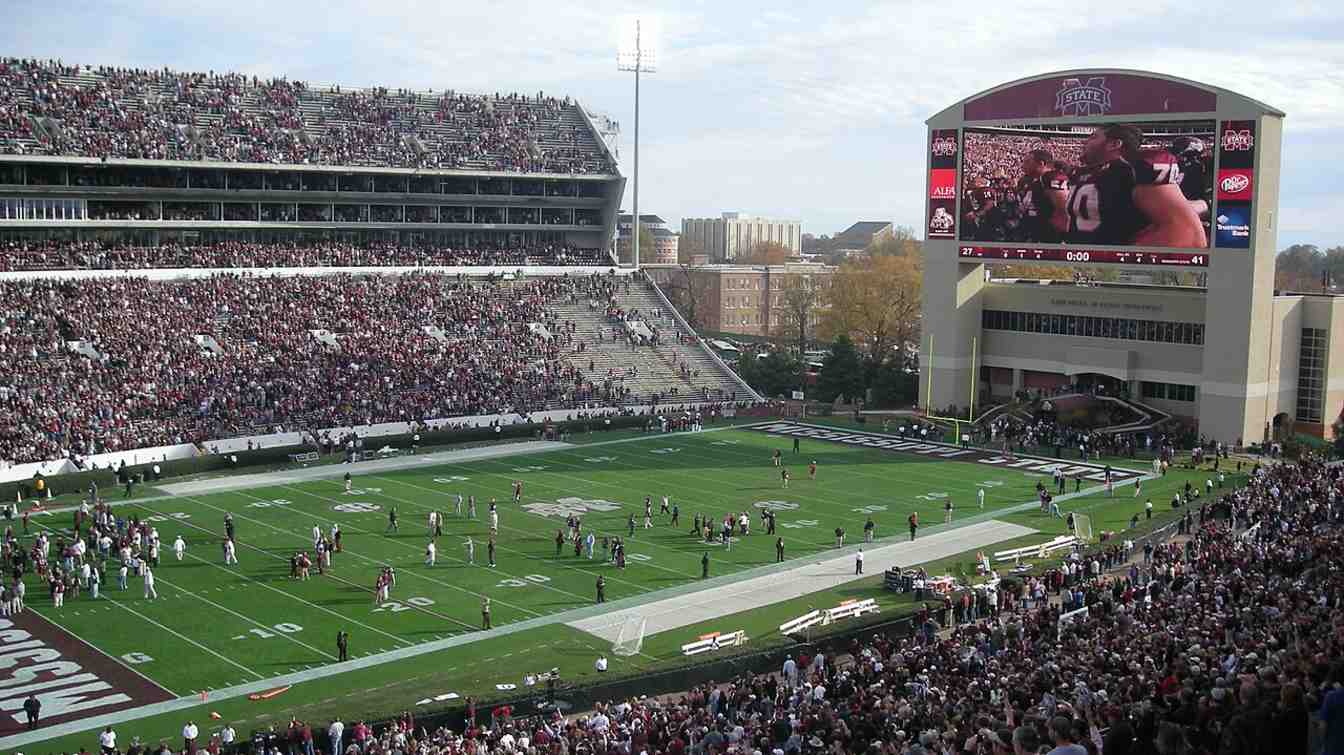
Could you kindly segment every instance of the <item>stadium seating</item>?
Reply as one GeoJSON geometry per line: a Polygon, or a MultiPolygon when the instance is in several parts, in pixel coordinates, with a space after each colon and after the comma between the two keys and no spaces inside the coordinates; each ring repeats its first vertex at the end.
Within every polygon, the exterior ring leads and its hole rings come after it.
{"type": "Polygon", "coordinates": [[[10,372],[0,389],[0,459],[15,463],[290,430],[582,407],[605,407],[732,398],[737,390],[733,377],[710,367],[701,347],[662,324],[659,344],[623,344],[620,365],[638,365],[638,375],[610,377],[589,363],[599,358],[614,371],[614,344],[595,344],[595,333],[610,324],[606,307],[612,301],[648,306],[642,283],[600,275],[549,277],[494,284],[435,272],[400,275],[263,277],[220,275],[204,278],[156,281],[131,277],[55,281],[19,280],[0,283],[0,355],[10,372]]]}
{"type": "Polygon", "coordinates": [[[283,79],[264,80],[235,73],[199,73],[64,65],[54,61],[0,59],[0,153],[68,156],[419,168],[449,168],[568,174],[612,173],[615,168],[574,101],[545,95],[469,95],[448,91],[322,88],[283,79]]]}
{"type": "Polygon", "coordinates": [[[334,267],[404,266],[604,266],[613,264],[611,258],[601,250],[577,248],[561,244],[507,247],[480,245],[469,248],[453,248],[375,243],[360,245],[336,242],[300,244],[231,242],[199,245],[168,243],[156,246],[133,246],[78,242],[0,242],[0,272],[21,271],[97,269],[123,269],[334,267]]]}

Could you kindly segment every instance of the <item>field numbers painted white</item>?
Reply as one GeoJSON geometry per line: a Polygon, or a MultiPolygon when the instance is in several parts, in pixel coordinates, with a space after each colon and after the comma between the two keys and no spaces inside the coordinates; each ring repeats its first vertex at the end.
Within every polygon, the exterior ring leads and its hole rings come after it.
{"type": "Polygon", "coordinates": [[[621,504],[603,499],[586,499],[575,497],[559,498],[555,503],[545,502],[538,502],[523,504],[522,508],[527,512],[541,516],[568,517],[572,515],[579,516],[591,512],[606,512],[615,511],[621,509],[621,504]]]}
{"type": "Polygon", "coordinates": [[[780,526],[790,529],[797,529],[807,527],[815,527],[820,523],[816,520],[803,519],[790,522],[785,522],[780,524],[780,526]]]}
{"type": "Polygon", "coordinates": [[[998,480],[988,480],[983,482],[977,483],[977,487],[990,488],[999,487],[1003,485],[1003,482],[998,480]]]}
{"type": "Polygon", "coordinates": [[[333,510],[338,512],[355,514],[376,512],[381,510],[381,506],[373,503],[356,501],[337,504],[332,507],[333,510]]]}
{"type": "Polygon", "coordinates": [[[398,613],[410,610],[414,607],[420,607],[422,608],[434,605],[434,600],[425,597],[415,596],[406,599],[405,603],[397,601],[388,601],[378,608],[374,608],[372,612],[381,612],[386,611],[392,613],[398,613]]]}
{"type": "Polygon", "coordinates": [[[543,584],[549,582],[550,578],[544,575],[536,574],[532,574],[519,578],[507,578],[499,582],[497,587],[509,587],[516,588],[525,587],[537,584],[543,584]]]}
{"type": "Polygon", "coordinates": [[[466,476],[454,475],[456,476],[441,477],[437,477],[432,480],[436,483],[443,484],[450,484],[468,481],[470,478],[466,476]]]}
{"type": "MultiPolygon", "coordinates": [[[[303,631],[303,626],[288,622],[283,622],[272,626],[277,631],[286,634],[291,634],[303,631]]],[[[248,633],[262,639],[268,639],[276,636],[274,633],[262,628],[250,628],[248,633]]],[[[245,639],[246,635],[234,636],[234,639],[245,639]]]]}
{"type": "Polygon", "coordinates": [[[596,464],[613,462],[617,460],[617,457],[609,456],[598,456],[596,457],[589,457],[585,458],[585,461],[596,464]]]}
{"type": "Polygon", "coordinates": [[[868,514],[883,512],[888,510],[888,506],[880,504],[875,504],[852,509],[853,513],[868,514]]]}
{"type": "Polygon", "coordinates": [[[274,499],[270,500],[261,500],[255,501],[249,504],[252,507],[261,508],[287,506],[293,503],[289,500],[285,499],[274,499]]]}
{"type": "Polygon", "coordinates": [[[800,508],[799,503],[779,500],[769,500],[765,501],[758,501],[753,504],[755,508],[774,511],[782,511],[795,510],[800,508]]]}
{"type": "Polygon", "coordinates": [[[379,487],[369,487],[365,488],[353,488],[344,492],[345,495],[356,496],[381,494],[383,488],[379,487]]]}
{"type": "Polygon", "coordinates": [[[664,448],[652,449],[648,453],[662,455],[679,453],[682,449],[679,447],[668,447],[664,448]]]}
{"type": "Polygon", "coordinates": [[[945,492],[931,492],[921,496],[916,497],[926,500],[935,501],[947,499],[949,497],[949,493],[945,492]]]}
{"type": "Polygon", "coordinates": [[[182,512],[172,512],[174,513],[152,515],[145,517],[145,521],[150,522],[161,522],[173,520],[182,520],[189,519],[192,515],[182,512]]]}
{"type": "Polygon", "coordinates": [[[141,664],[154,661],[154,658],[144,653],[138,652],[128,652],[119,657],[124,661],[131,664],[141,664]]]}
{"type": "Polygon", "coordinates": [[[653,558],[647,554],[631,553],[626,555],[627,560],[642,562],[649,562],[653,560],[653,558]]]}
{"type": "Polygon", "coordinates": [[[546,470],[549,467],[542,465],[532,465],[528,466],[513,467],[513,471],[518,473],[537,472],[546,470]]]}

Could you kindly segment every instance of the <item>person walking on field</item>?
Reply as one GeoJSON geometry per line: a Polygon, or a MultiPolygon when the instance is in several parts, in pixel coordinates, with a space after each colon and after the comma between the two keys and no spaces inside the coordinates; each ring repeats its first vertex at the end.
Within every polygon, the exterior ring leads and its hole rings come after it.
{"type": "Polygon", "coordinates": [[[343,630],[338,630],[336,641],[338,653],[338,662],[343,662],[349,660],[348,651],[348,633],[343,630]]]}
{"type": "Polygon", "coordinates": [[[710,560],[707,550],[703,554],[701,561],[702,569],[702,579],[707,579],[709,576],[709,568],[710,560]]]}
{"type": "Polygon", "coordinates": [[[143,576],[144,596],[145,599],[156,599],[158,596],[155,589],[154,576],[149,564],[145,563],[142,567],[143,576]]]}
{"type": "Polygon", "coordinates": [[[603,576],[599,575],[596,582],[596,595],[597,597],[596,602],[600,604],[605,602],[605,581],[603,576]]]}
{"type": "Polygon", "coordinates": [[[908,519],[909,530],[910,534],[910,541],[915,540],[918,527],[918,521],[917,512],[912,512],[908,519]]]}
{"type": "Polygon", "coordinates": [[[780,536],[775,543],[777,562],[784,562],[784,542],[780,536]]]}
{"type": "Polygon", "coordinates": [[[490,606],[491,602],[489,596],[482,596],[481,602],[482,624],[482,630],[488,630],[492,628],[491,619],[491,608],[490,606]]]}
{"type": "Polygon", "coordinates": [[[861,546],[856,554],[855,569],[855,575],[862,575],[863,573],[864,554],[861,546]]]}
{"type": "Polygon", "coordinates": [[[950,497],[946,501],[944,506],[945,510],[945,523],[951,523],[952,519],[953,503],[950,497]]]}

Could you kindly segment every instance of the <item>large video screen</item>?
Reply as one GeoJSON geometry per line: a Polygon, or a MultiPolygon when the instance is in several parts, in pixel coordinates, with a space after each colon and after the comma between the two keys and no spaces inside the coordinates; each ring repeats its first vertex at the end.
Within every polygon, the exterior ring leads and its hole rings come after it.
{"type": "Polygon", "coordinates": [[[1089,246],[1139,246],[1153,248],[1208,249],[1211,238],[1215,125],[1212,120],[1169,123],[1119,123],[1095,125],[967,129],[963,132],[959,237],[963,242],[1089,246]]]}

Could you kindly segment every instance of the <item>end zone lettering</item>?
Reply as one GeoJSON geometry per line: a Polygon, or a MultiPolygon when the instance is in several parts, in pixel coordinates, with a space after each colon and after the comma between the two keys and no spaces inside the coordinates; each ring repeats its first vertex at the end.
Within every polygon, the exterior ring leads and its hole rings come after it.
{"type": "Polygon", "coordinates": [[[145,704],[172,699],[171,693],[126,668],[31,610],[0,620],[0,736],[16,733],[27,728],[23,704],[30,694],[41,702],[41,722],[45,724],[88,718],[145,704]]]}
{"type": "MultiPolygon", "coordinates": [[[[1010,459],[990,450],[961,448],[950,444],[917,440],[909,440],[864,431],[843,431],[792,422],[777,422],[751,427],[755,431],[792,437],[807,438],[887,450],[919,454],[1006,467],[1050,475],[1057,467],[1067,476],[1079,476],[1086,480],[1104,481],[1104,466],[1088,463],[1073,463],[1036,457],[1019,457],[1010,459]]],[[[1112,479],[1120,481],[1142,476],[1141,472],[1124,468],[1112,468],[1112,479]]]]}

